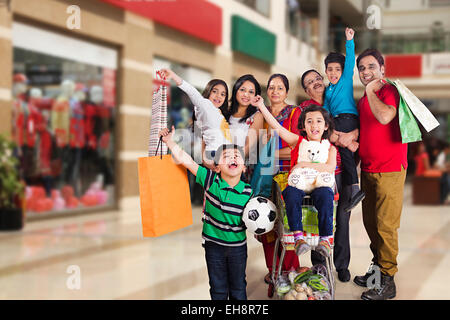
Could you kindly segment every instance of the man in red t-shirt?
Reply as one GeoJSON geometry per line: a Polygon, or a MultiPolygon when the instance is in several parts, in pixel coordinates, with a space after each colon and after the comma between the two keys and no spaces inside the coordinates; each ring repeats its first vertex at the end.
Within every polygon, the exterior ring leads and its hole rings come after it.
{"type": "Polygon", "coordinates": [[[396,289],[394,281],[394,276],[397,271],[398,239],[398,231],[403,201],[403,194],[407,165],[407,144],[402,144],[398,116],[399,94],[394,86],[386,83],[383,79],[385,66],[381,53],[375,49],[367,49],[357,57],[357,65],[360,79],[365,88],[365,92],[358,104],[358,109],[360,116],[359,154],[361,161],[361,189],[365,192],[366,196],[362,203],[362,213],[364,225],[370,240],[370,246],[373,256],[373,264],[365,275],[355,277],[353,282],[370,289],[362,294],[361,298],[367,300],[382,300],[391,299],[396,296],[396,289]],[[377,270],[382,271],[373,277],[372,273],[377,270]]]}

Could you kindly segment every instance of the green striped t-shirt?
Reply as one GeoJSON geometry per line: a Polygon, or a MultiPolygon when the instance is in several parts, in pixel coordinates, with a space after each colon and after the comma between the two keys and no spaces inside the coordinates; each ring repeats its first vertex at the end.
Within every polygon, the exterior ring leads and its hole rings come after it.
{"type": "Polygon", "coordinates": [[[203,186],[205,190],[205,202],[202,219],[203,223],[202,237],[206,241],[212,241],[221,245],[228,246],[239,246],[246,244],[246,229],[242,219],[243,210],[252,195],[252,190],[250,185],[245,183],[241,180],[234,188],[230,187],[227,182],[222,179],[220,175],[205,167],[199,166],[196,177],[196,182],[203,186]]]}

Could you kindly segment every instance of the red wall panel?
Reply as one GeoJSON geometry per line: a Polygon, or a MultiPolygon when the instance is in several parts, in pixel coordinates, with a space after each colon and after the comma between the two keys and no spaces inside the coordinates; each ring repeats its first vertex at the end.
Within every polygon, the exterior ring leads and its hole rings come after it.
{"type": "Polygon", "coordinates": [[[188,0],[144,1],[109,0],[100,0],[148,18],[156,22],[173,28],[186,33],[215,45],[220,45],[222,42],[222,8],[204,0],[188,0]]]}
{"type": "Polygon", "coordinates": [[[385,58],[386,77],[421,77],[422,73],[422,55],[386,55],[385,58]]]}

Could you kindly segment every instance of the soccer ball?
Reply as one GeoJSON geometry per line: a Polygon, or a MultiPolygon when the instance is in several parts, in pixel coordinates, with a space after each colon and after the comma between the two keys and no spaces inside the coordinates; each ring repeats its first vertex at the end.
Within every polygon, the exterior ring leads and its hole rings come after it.
{"type": "Polygon", "coordinates": [[[258,196],[249,200],[244,210],[242,219],[248,231],[257,235],[261,235],[267,233],[273,229],[276,217],[276,208],[275,204],[266,198],[258,196]]]}

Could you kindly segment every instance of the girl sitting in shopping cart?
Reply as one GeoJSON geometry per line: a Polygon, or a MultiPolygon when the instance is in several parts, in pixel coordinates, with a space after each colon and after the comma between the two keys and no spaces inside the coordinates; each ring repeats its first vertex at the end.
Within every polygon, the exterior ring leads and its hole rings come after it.
{"type": "MultiPolygon", "coordinates": [[[[291,152],[291,172],[296,168],[311,168],[321,172],[328,172],[334,174],[336,166],[336,161],[337,149],[332,145],[330,145],[327,163],[298,162],[299,145],[304,138],[310,141],[321,141],[328,138],[330,132],[333,132],[333,123],[329,114],[323,107],[314,105],[308,107],[303,110],[300,116],[298,124],[302,136],[293,133],[282,127],[270,112],[264,104],[264,99],[260,96],[255,96],[252,101],[252,105],[257,106],[260,111],[271,128],[277,130],[279,136],[293,148],[291,152]]],[[[329,187],[320,187],[313,190],[310,195],[318,212],[319,243],[315,250],[328,258],[331,254],[331,248],[333,241],[333,209],[334,191],[329,187]]],[[[305,191],[292,186],[287,186],[282,193],[285,204],[289,227],[294,235],[295,249],[298,256],[311,249],[309,245],[306,241],[303,231],[302,220],[302,201],[306,194],[305,191]]]]}

